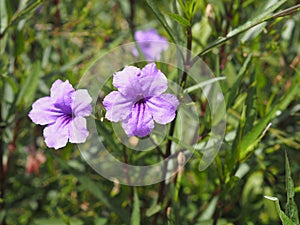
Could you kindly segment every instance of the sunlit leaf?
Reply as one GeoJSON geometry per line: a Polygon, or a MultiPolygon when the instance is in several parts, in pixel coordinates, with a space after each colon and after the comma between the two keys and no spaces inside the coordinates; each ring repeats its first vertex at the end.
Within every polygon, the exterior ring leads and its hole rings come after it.
{"type": "Polygon", "coordinates": [[[8,20],[7,12],[6,11],[6,7],[5,0],[0,0],[0,37],[1,39],[1,35],[4,31],[7,26],[8,20]]]}
{"type": "Polygon", "coordinates": [[[274,202],[276,210],[280,218],[282,223],[284,224],[282,225],[295,225],[295,223],[281,210],[278,198],[269,196],[264,196],[265,198],[274,202]]]}
{"type": "Polygon", "coordinates": [[[171,13],[167,14],[174,20],[184,26],[188,27],[190,26],[190,22],[185,18],[178,14],[171,13]]]}

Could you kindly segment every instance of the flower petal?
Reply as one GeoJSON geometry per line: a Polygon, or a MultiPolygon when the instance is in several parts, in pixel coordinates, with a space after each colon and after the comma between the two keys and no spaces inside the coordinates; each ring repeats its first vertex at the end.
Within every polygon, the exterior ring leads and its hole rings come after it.
{"type": "Polygon", "coordinates": [[[160,124],[166,124],[172,121],[175,117],[175,113],[177,108],[179,104],[178,100],[175,95],[169,94],[164,94],[159,96],[148,99],[146,103],[155,121],[160,124]]]}
{"type": "MultiPolygon", "coordinates": [[[[156,29],[148,29],[144,31],[136,31],[134,35],[134,37],[138,44],[145,57],[148,61],[160,60],[161,54],[164,51],[168,49],[168,42],[166,38],[159,35],[156,29]]],[[[132,52],[134,56],[138,56],[138,51],[134,47],[132,51],[132,52]]]]}
{"type": "Polygon", "coordinates": [[[161,53],[168,48],[168,42],[156,41],[146,41],[142,42],[139,42],[139,46],[142,46],[139,48],[143,49],[143,52],[146,60],[150,62],[153,61],[159,61],[161,58],[161,53]],[[143,46],[147,46],[148,47],[143,47],[143,46]]]}
{"type": "Polygon", "coordinates": [[[88,129],[87,131],[86,119],[80,116],[80,117],[74,117],[70,123],[69,140],[72,143],[81,143],[85,142],[87,137],[89,134],[88,129]]]}
{"type": "Polygon", "coordinates": [[[144,103],[136,103],[132,109],[132,112],[124,122],[123,120],[122,126],[125,131],[125,132],[129,137],[134,135],[139,137],[143,137],[149,135],[153,129],[154,127],[154,122],[152,118],[152,116],[146,104],[144,103]]]}
{"type": "Polygon", "coordinates": [[[45,142],[48,147],[52,147],[56,149],[62,148],[63,147],[67,144],[69,136],[70,122],[72,118],[67,116],[61,116],[56,119],[55,123],[52,124],[47,126],[44,130],[43,134],[45,139],[45,142]]]}
{"type": "Polygon", "coordinates": [[[105,117],[109,120],[114,122],[118,122],[123,120],[127,118],[131,111],[131,110],[133,103],[131,99],[129,99],[117,91],[114,91],[110,93],[104,98],[103,103],[104,106],[107,111],[105,117]]]}
{"type": "Polygon", "coordinates": [[[51,102],[51,98],[49,97],[43,97],[34,102],[32,106],[32,110],[30,111],[28,115],[33,122],[37,124],[44,125],[53,123],[59,116],[63,115],[63,112],[59,109],[54,106],[51,102]]]}
{"type": "Polygon", "coordinates": [[[67,80],[64,82],[58,79],[53,83],[51,88],[50,91],[50,96],[53,102],[55,103],[60,102],[60,103],[65,102],[69,102],[70,104],[72,100],[71,97],[71,93],[75,91],[71,84],[70,84],[68,80],[67,80]],[[66,98],[67,96],[68,98],[66,98]],[[69,98],[69,100],[67,99],[69,98]]]}
{"type": "Polygon", "coordinates": [[[92,110],[92,104],[91,106],[92,99],[89,94],[87,90],[81,89],[78,90],[73,93],[72,111],[74,116],[88,116],[91,114],[92,110]]]}
{"type": "Polygon", "coordinates": [[[142,91],[144,97],[148,97],[157,96],[161,94],[165,91],[166,91],[168,87],[168,83],[167,79],[163,73],[159,70],[156,67],[155,63],[151,63],[147,65],[141,70],[140,82],[142,91]]]}
{"type": "Polygon", "coordinates": [[[136,67],[132,66],[126,66],[123,70],[115,73],[113,77],[113,84],[117,89],[118,87],[118,91],[122,93],[123,95],[133,99],[136,97],[137,93],[141,93],[138,77],[140,74],[140,69],[136,67]]]}

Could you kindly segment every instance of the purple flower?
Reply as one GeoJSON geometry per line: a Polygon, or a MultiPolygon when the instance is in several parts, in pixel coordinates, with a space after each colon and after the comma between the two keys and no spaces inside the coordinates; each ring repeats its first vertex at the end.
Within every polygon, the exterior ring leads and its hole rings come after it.
{"type": "Polygon", "coordinates": [[[45,139],[46,145],[53,148],[58,149],[63,147],[67,144],[68,140],[72,143],[84,143],[89,133],[86,127],[86,119],[83,117],[91,115],[92,109],[91,103],[92,99],[86,90],[80,89],[76,91],[74,89],[67,79],[64,83],[60,80],[56,80],[53,84],[50,91],[50,96],[41,98],[34,102],[32,106],[32,110],[28,113],[30,118],[34,123],[41,125],[48,125],[44,130],[43,134],[45,139]]]}
{"type": "MultiPolygon", "coordinates": [[[[168,49],[168,42],[166,38],[159,35],[156,29],[148,29],[144,31],[139,30],[134,33],[134,37],[140,49],[144,55],[144,56],[147,61],[151,61],[160,60],[161,54],[164,51],[168,49]]],[[[134,56],[138,56],[139,54],[137,49],[133,48],[132,52],[134,56]]]]}
{"type": "Polygon", "coordinates": [[[162,94],[168,89],[168,83],[167,79],[163,73],[157,69],[155,63],[150,63],[140,70],[139,68],[132,66],[127,66],[121,71],[114,74],[113,80],[113,84],[119,91],[113,91],[104,98],[103,105],[107,111],[105,116],[109,120],[115,122],[122,122],[122,126],[126,133],[129,137],[134,135],[136,136],[143,137],[149,135],[154,127],[154,121],[160,124],[166,124],[170,122],[175,118],[175,114],[177,107],[179,104],[178,99],[173,94],[162,94]]]}

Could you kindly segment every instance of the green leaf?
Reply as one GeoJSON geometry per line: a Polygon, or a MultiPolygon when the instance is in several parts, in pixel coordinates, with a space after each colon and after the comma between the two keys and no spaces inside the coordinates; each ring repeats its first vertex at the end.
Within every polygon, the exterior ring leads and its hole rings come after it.
{"type": "MultiPolygon", "coordinates": [[[[33,224],[36,225],[41,225],[39,224],[48,225],[66,225],[66,224],[62,219],[56,218],[41,218],[39,219],[34,219],[33,224]]],[[[69,223],[71,225],[82,225],[84,224],[83,221],[80,220],[76,218],[70,218],[69,223]]]]}
{"type": "Polygon", "coordinates": [[[213,221],[207,222],[206,224],[206,221],[213,217],[213,215],[216,209],[219,197],[220,196],[215,196],[207,202],[207,206],[205,210],[203,212],[199,218],[199,223],[195,223],[198,225],[204,225],[202,224],[208,225],[212,225],[213,223],[213,221]]]}
{"type": "Polygon", "coordinates": [[[63,73],[73,68],[81,62],[87,58],[92,56],[92,54],[94,51],[94,49],[90,49],[92,50],[88,50],[82,54],[81,54],[75,58],[71,61],[68,62],[60,67],[59,69],[46,74],[45,76],[44,74],[44,78],[46,78],[50,77],[54,75],[63,73]]]}
{"type": "Polygon", "coordinates": [[[168,15],[174,20],[184,26],[187,27],[191,26],[190,22],[185,18],[178,14],[170,13],[168,15]]]}
{"type": "Polygon", "coordinates": [[[227,102],[227,110],[230,107],[233,101],[237,95],[238,93],[238,91],[241,86],[241,82],[243,79],[244,75],[245,75],[248,68],[250,64],[252,58],[252,54],[249,54],[246,59],[242,66],[242,67],[239,72],[236,80],[232,87],[230,89],[229,95],[226,102],[227,102]]]}
{"type": "MultiPolygon", "coordinates": [[[[33,1],[29,1],[27,5],[24,6],[21,10],[16,12],[13,16],[9,22],[8,21],[5,27],[3,27],[1,25],[1,29],[0,36],[4,34],[6,32],[8,28],[15,24],[22,19],[31,12],[42,3],[42,0],[31,0],[33,1]]],[[[1,2],[6,0],[0,0],[0,4],[1,2]]],[[[2,5],[0,5],[1,7],[2,9],[2,5]]]]}
{"type": "Polygon", "coordinates": [[[245,115],[246,115],[245,119],[245,123],[243,127],[243,134],[245,134],[249,132],[253,126],[257,114],[256,105],[256,97],[257,81],[255,81],[255,76],[253,72],[250,77],[250,81],[251,85],[250,89],[247,92],[247,96],[245,102],[246,108],[245,115]]]}
{"type": "Polygon", "coordinates": [[[70,225],[71,224],[70,222],[70,218],[66,215],[61,207],[56,207],[56,210],[59,216],[63,221],[66,225],[70,225]]]}
{"type": "Polygon", "coordinates": [[[178,0],[178,2],[181,8],[185,15],[188,19],[188,20],[192,20],[195,14],[198,9],[198,7],[201,5],[198,3],[202,2],[198,0],[190,0],[186,1],[178,0]]]}
{"type": "Polygon", "coordinates": [[[226,158],[227,171],[225,171],[229,174],[230,172],[232,177],[235,172],[234,168],[237,168],[240,154],[240,145],[243,133],[242,132],[243,129],[242,128],[244,124],[245,118],[245,107],[243,107],[243,112],[242,112],[238,127],[237,128],[235,137],[232,144],[231,151],[231,155],[227,157],[226,158]]]}
{"type": "Polygon", "coordinates": [[[235,176],[230,177],[230,180],[226,183],[223,191],[221,192],[220,197],[222,199],[224,199],[228,194],[229,193],[237,186],[237,184],[239,181],[240,180],[239,177],[235,176]]]}
{"type": "Polygon", "coordinates": [[[162,209],[161,205],[153,204],[155,205],[152,205],[148,210],[147,208],[146,215],[148,217],[150,217],[157,213],[162,209]]]}
{"type": "Polygon", "coordinates": [[[98,183],[98,185],[91,179],[85,175],[76,175],[76,176],[82,185],[85,189],[90,191],[93,195],[106,205],[109,209],[114,211],[124,222],[128,221],[127,213],[121,208],[114,204],[108,196],[102,190],[100,185],[98,183]]]}
{"type": "Polygon", "coordinates": [[[25,36],[23,30],[19,30],[21,31],[17,31],[16,34],[15,55],[17,57],[23,53],[25,49],[25,36]]]}
{"type": "Polygon", "coordinates": [[[184,148],[193,152],[194,152],[195,148],[194,150],[194,147],[188,144],[184,143],[177,138],[176,137],[172,137],[168,135],[167,134],[166,138],[174,142],[184,148]]]}
{"type": "Polygon", "coordinates": [[[131,217],[131,223],[129,224],[134,225],[140,225],[140,204],[138,195],[137,190],[138,189],[134,188],[134,200],[133,211],[131,217]]]}
{"type": "Polygon", "coordinates": [[[293,77],[293,79],[291,81],[291,85],[289,89],[286,93],[286,94],[282,100],[279,105],[279,110],[284,111],[293,100],[295,96],[299,93],[300,78],[300,74],[296,75],[298,76],[293,77]]]}
{"type": "Polygon", "coordinates": [[[281,0],[281,1],[275,4],[270,7],[263,13],[257,17],[234,29],[225,36],[227,37],[222,37],[208,45],[207,47],[200,52],[192,59],[191,64],[192,65],[202,56],[207,53],[215,47],[216,47],[223,44],[227,41],[257,25],[283,15],[277,13],[273,14],[271,14],[288,0],[281,0]]]}
{"type": "Polygon", "coordinates": [[[217,78],[213,78],[202,82],[197,84],[185,89],[184,92],[185,93],[189,93],[196,90],[200,88],[202,88],[208,85],[219,81],[220,80],[224,80],[227,78],[225,77],[215,77],[217,78]]]}
{"type": "Polygon", "coordinates": [[[153,0],[146,0],[147,3],[150,7],[156,16],[157,18],[165,29],[171,38],[176,44],[177,42],[177,40],[175,34],[174,34],[172,29],[171,28],[168,24],[163,14],[161,13],[156,4],[153,0]]]}
{"type": "Polygon", "coordinates": [[[106,218],[104,218],[96,217],[94,221],[94,225],[103,225],[107,224],[108,219],[106,218]]]}
{"type": "MultiPolygon", "coordinates": [[[[5,217],[6,213],[6,210],[2,210],[0,213],[0,222],[2,222],[5,217]]],[[[0,198],[0,202],[1,204],[1,200],[0,198]]]]}
{"type": "Polygon", "coordinates": [[[240,145],[240,160],[242,161],[248,157],[253,151],[254,148],[257,144],[262,138],[267,130],[271,125],[270,121],[274,116],[276,112],[278,107],[274,107],[272,111],[265,117],[258,122],[242,139],[240,145]]]}
{"type": "Polygon", "coordinates": [[[102,135],[104,139],[107,144],[107,146],[109,146],[116,151],[121,151],[121,147],[117,144],[113,138],[110,137],[112,137],[112,133],[111,132],[106,125],[106,124],[98,120],[95,121],[98,130],[101,131],[101,137],[102,135]]]}
{"type": "Polygon", "coordinates": [[[286,108],[294,98],[298,92],[299,88],[300,77],[295,76],[292,80],[292,84],[288,91],[286,93],[281,99],[265,117],[259,120],[257,124],[246,134],[243,137],[240,144],[240,160],[243,160],[247,158],[253,151],[253,149],[256,145],[261,139],[264,135],[267,129],[269,128],[271,119],[272,119],[276,116],[276,112],[279,110],[285,110],[286,108]]]}
{"type": "Polygon", "coordinates": [[[14,78],[10,77],[12,76],[3,75],[5,82],[10,85],[11,88],[15,94],[18,92],[18,86],[14,78]]]}
{"type": "Polygon", "coordinates": [[[102,191],[101,187],[90,178],[85,175],[80,174],[76,172],[67,164],[61,159],[53,154],[52,155],[62,168],[64,168],[75,176],[79,181],[83,187],[91,193],[110,209],[110,210],[115,212],[126,224],[129,224],[129,221],[127,212],[113,201],[113,199],[109,198],[107,194],[102,191]]]}
{"type": "Polygon", "coordinates": [[[8,20],[8,16],[6,11],[6,7],[5,0],[0,0],[0,37],[1,39],[1,35],[4,31],[7,26],[8,20]]]}
{"type": "Polygon", "coordinates": [[[275,206],[277,213],[279,216],[283,225],[295,225],[295,223],[281,210],[278,198],[269,196],[264,196],[265,198],[274,202],[275,204],[275,206]]]}
{"type": "Polygon", "coordinates": [[[296,204],[294,200],[295,191],[294,190],[294,183],[292,179],[291,174],[290,166],[287,154],[287,152],[285,152],[285,161],[286,179],[287,198],[286,209],[286,213],[289,218],[295,223],[299,224],[298,209],[296,204]]]}
{"type": "Polygon", "coordinates": [[[39,78],[41,74],[41,68],[40,63],[36,63],[33,67],[21,88],[16,104],[19,106],[25,106],[29,105],[33,102],[36,90],[38,86],[39,78]]]}

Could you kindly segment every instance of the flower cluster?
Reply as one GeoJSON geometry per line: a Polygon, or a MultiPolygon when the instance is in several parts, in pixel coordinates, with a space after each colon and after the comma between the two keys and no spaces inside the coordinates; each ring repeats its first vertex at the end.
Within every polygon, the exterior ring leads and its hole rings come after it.
{"type": "MultiPolygon", "coordinates": [[[[168,82],[166,76],[160,71],[153,62],[140,69],[133,66],[127,66],[121,71],[115,73],[113,77],[113,85],[119,90],[110,92],[104,99],[103,104],[106,110],[106,118],[111,121],[116,122],[122,122],[122,126],[125,132],[129,137],[132,136],[144,137],[150,134],[154,128],[155,122],[161,124],[166,124],[172,121],[175,117],[176,110],[179,104],[177,97],[172,94],[164,93],[168,87],[168,82]]],[[[79,89],[75,91],[69,81],[56,80],[53,84],[50,91],[50,96],[41,98],[33,103],[29,116],[34,123],[41,125],[47,125],[43,133],[46,145],[58,149],[64,147],[68,141],[72,143],[84,143],[89,133],[87,129],[86,121],[85,117],[90,115],[92,111],[91,103],[92,99],[86,90],[79,89]]]]}
{"type": "MultiPolygon", "coordinates": [[[[168,42],[166,38],[159,35],[156,29],[148,29],[144,31],[139,30],[135,32],[134,37],[141,51],[144,55],[144,56],[147,61],[151,61],[160,60],[162,52],[168,49],[168,42]]],[[[133,48],[132,52],[134,56],[138,56],[139,54],[138,50],[135,48],[133,48]]]]}
{"type": "Polygon", "coordinates": [[[89,133],[86,127],[86,119],[83,117],[91,115],[92,109],[91,103],[92,99],[86,90],[75,90],[69,82],[68,80],[64,82],[60,80],[56,80],[53,84],[50,91],[50,96],[41,98],[35,101],[29,114],[30,119],[35,123],[41,125],[47,125],[43,133],[45,140],[47,146],[57,149],[64,147],[69,140],[72,143],[84,143],[89,133]]]}
{"type": "Polygon", "coordinates": [[[157,69],[155,63],[150,63],[142,69],[132,66],[127,66],[121,71],[114,74],[113,80],[113,84],[119,91],[113,91],[106,96],[103,102],[103,104],[106,110],[106,118],[111,121],[116,122],[122,122],[122,126],[128,136],[134,136],[143,137],[149,135],[154,127],[154,121],[160,124],[166,124],[172,121],[175,117],[175,113],[179,103],[177,97],[171,94],[164,93],[168,87],[168,82],[166,77],[161,71],[157,69]]]}

